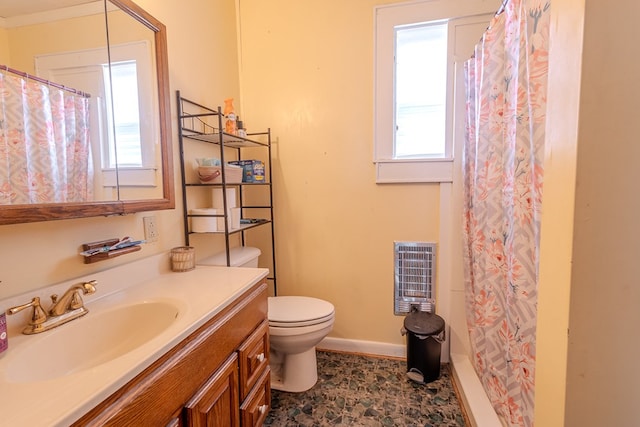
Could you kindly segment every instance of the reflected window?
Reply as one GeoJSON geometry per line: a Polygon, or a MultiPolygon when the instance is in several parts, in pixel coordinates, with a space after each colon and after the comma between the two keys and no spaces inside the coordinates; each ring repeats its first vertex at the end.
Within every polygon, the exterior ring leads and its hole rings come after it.
{"type": "Polygon", "coordinates": [[[92,124],[92,151],[101,155],[95,156],[94,171],[102,171],[101,178],[94,181],[98,185],[106,188],[121,187],[156,187],[159,161],[159,143],[158,104],[155,77],[153,73],[153,45],[147,40],[111,45],[108,55],[106,49],[93,49],[44,55],[36,58],[37,68],[45,78],[73,87],[79,87],[92,94],[90,109],[92,124]],[[111,72],[109,72],[108,56],[111,60],[111,72]]]}
{"type": "Polygon", "coordinates": [[[108,168],[118,167],[139,167],[143,166],[142,157],[142,145],[141,141],[137,67],[135,61],[111,63],[111,79],[109,79],[109,66],[103,67],[106,86],[107,108],[113,107],[113,111],[107,114],[109,147],[108,154],[108,168]]]}

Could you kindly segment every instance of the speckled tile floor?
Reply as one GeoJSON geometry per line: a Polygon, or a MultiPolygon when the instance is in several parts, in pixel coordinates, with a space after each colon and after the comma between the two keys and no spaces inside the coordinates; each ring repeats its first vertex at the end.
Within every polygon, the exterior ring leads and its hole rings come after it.
{"type": "Polygon", "coordinates": [[[264,426],[287,427],[355,426],[397,426],[454,427],[465,426],[465,418],[454,390],[448,365],[442,365],[439,379],[423,386],[406,378],[406,362],[401,360],[373,357],[343,353],[318,351],[318,382],[312,389],[302,393],[288,393],[272,390],[272,409],[265,422],[264,426]]]}

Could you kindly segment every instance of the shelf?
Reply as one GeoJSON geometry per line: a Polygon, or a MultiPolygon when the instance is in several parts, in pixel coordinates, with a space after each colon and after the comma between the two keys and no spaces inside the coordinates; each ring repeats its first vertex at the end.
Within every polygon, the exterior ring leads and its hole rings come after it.
{"type": "MultiPolygon", "coordinates": [[[[229,235],[239,233],[255,227],[270,223],[272,222],[269,220],[263,220],[257,223],[245,224],[241,224],[240,227],[241,228],[229,230],[227,234],[229,235]]],[[[224,229],[219,231],[205,232],[196,232],[190,231],[189,233],[190,235],[211,234],[216,234],[225,235],[224,229]]],[[[202,215],[188,215],[189,217],[198,216],[204,216],[202,215]]]]}
{"type": "Polygon", "coordinates": [[[258,186],[271,185],[271,183],[265,182],[257,182],[253,183],[247,182],[231,183],[227,182],[226,184],[220,183],[185,183],[184,185],[188,187],[221,187],[226,185],[227,187],[232,186],[258,186]]]}
{"type": "MultiPolygon", "coordinates": [[[[243,246],[250,241],[252,233],[262,233],[246,231],[265,225],[270,225],[271,245],[271,278],[273,285],[273,294],[277,296],[276,277],[275,235],[273,216],[273,203],[271,135],[270,128],[265,132],[249,133],[245,136],[239,136],[225,132],[225,117],[220,106],[211,108],[182,97],[177,90],[179,148],[182,185],[184,232],[186,246],[190,246],[190,237],[194,235],[215,235],[224,236],[227,261],[229,263],[230,248],[237,243],[243,246]],[[237,182],[241,178],[230,176],[225,172],[215,183],[192,182],[197,180],[193,173],[188,175],[186,159],[190,164],[196,155],[201,156],[210,155],[220,159],[220,163],[225,166],[228,162],[226,157],[230,156],[232,160],[251,160],[245,156],[255,156],[254,150],[243,151],[244,148],[264,148],[266,154],[264,182],[237,182]],[[237,208],[244,212],[256,212],[257,216],[263,217],[251,223],[241,223],[238,229],[229,228],[231,224],[230,216],[238,214],[229,210],[217,214],[191,214],[189,210],[189,202],[204,199],[207,188],[224,188],[235,187],[231,194],[239,201],[237,208]],[[196,217],[214,217],[218,219],[224,219],[223,223],[214,220],[215,226],[207,227],[195,227],[199,230],[216,229],[208,232],[193,232],[190,226],[196,217]],[[249,204],[253,197],[265,205],[249,204]],[[229,239],[232,234],[237,236],[233,242],[229,239]],[[210,144],[209,146],[199,145],[199,142],[210,144]],[[235,182],[227,182],[231,177],[235,182]],[[255,189],[249,190],[253,185],[255,189]]],[[[222,206],[228,206],[228,191],[220,191],[222,198],[222,206]]]]}
{"type": "MultiPolygon", "coordinates": [[[[189,128],[182,128],[183,136],[184,137],[209,143],[220,144],[222,137],[222,143],[225,147],[238,148],[261,147],[265,147],[269,144],[247,138],[240,137],[236,135],[228,134],[223,132],[222,134],[218,132],[210,133],[201,133],[189,128]]],[[[257,133],[252,135],[258,135],[257,133]]]]}
{"type": "MultiPolygon", "coordinates": [[[[96,253],[88,255],[85,254],[84,259],[84,264],[89,264],[117,257],[129,253],[141,250],[141,246],[139,244],[132,244],[129,246],[119,248],[109,249],[120,242],[120,238],[113,238],[111,239],[88,243],[83,244],[83,251],[92,251],[96,253]]],[[[140,242],[133,242],[136,243],[142,243],[140,242]]]]}

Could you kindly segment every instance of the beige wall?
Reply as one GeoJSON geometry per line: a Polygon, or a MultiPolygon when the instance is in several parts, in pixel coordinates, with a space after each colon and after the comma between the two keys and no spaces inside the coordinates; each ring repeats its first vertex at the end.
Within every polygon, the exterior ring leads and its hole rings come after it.
{"type": "Polygon", "coordinates": [[[47,24],[28,25],[21,27],[11,28],[7,30],[11,61],[8,65],[16,69],[29,73],[35,73],[33,56],[54,52],[89,49],[105,47],[107,43],[105,30],[104,16],[98,15],[91,15],[85,17],[62,20],[47,24]],[[82,33],[82,38],[76,35],[82,33]]]}
{"type": "Polygon", "coordinates": [[[640,74],[640,61],[635,53],[640,35],[637,19],[640,15],[640,4],[633,0],[620,0],[613,8],[595,0],[586,0],[585,27],[577,166],[576,203],[574,225],[574,252],[572,273],[568,352],[566,426],[631,426],[640,423],[640,410],[638,406],[640,345],[637,339],[640,322],[640,262],[640,226],[638,219],[640,200],[637,196],[640,173],[636,160],[640,157],[638,108],[637,103],[640,98],[640,85],[634,77],[640,74]]]}
{"type": "MultiPolygon", "coordinates": [[[[451,244],[439,241],[450,237],[442,231],[440,214],[460,217],[458,196],[448,197],[449,191],[438,184],[376,184],[373,160],[373,62],[374,6],[396,2],[375,0],[351,2],[334,0],[315,2],[242,0],[241,4],[241,71],[243,116],[249,127],[271,126],[276,132],[274,172],[279,293],[311,295],[329,300],[336,306],[336,322],[331,337],[404,345],[404,339],[399,331],[405,318],[393,315],[393,241],[437,241],[439,262],[449,255],[451,244]]],[[[451,308],[450,301],[460,302],[459,291],[453,300],[451,277],[460,278],[461,274],[439,271],[437,283],[437,310],[448,323],[464,309],[463,305],[451,308]]],[[[500,1],[449,2],[430,2],[430,7],[437,8],[443,4],[463,15],[490,13],[498,8],[500,1]]],[[[454,225],[452,240],[461,240],[460,221],[448,218],[454,225]]],[[[459,341],[466,340],[466,328],[453,332],[449,335],[459,341]]],[[[462,265],[444,261],[445,266],[462,265]]]]}
{"type": "Polygon", "coordinates": [[[243,0],[241,4],[241,74],[244,118],[249,129],[271,126],[277,138],[274,147],[275,210],[277,231],[278,293],[282,295],[301,294],[327,299],[336,306],[336,320],[331,337],[399,344],[405,343],[400,331],[403,319],[393,314],[393,241],[439,241],[439,184],[376,185],[373,158],[373,8],[379,1],[342,2],[338,1],[304,2],[285,0],[270,2],[243,0]]]}
{"type": "MultiPolygon", "coordinates": [[[[141,251],[104,262],[85,265],[79,254],[81,243],[126,235],[143,239],[142,217],[150,214],[138,214],[121,217],[104,217],[4,226],[0,227],[0,298],[25,292],[75,277],[106,269],[143,257],[168,251],[172,247],[183,244],[181,205],[181,191],[177,188],[177,210],[155,212],[160,228],[160,238],[158,242],[144,245],[141,251]]],[[[174,152],[174,170],[179,171],[178,163],[175,90],[179,89],[198,102],[217,104],[227,97],[239,97],[239,78],[237,55],[235,4],[232,0],[212,2],[205,0],[191,0],[180,2],[160,2],[149,0],[137,0],[139,4],[167,26],[174,152]]],[[[206,248],[211,251],[217,248],[206,248]]]]}
{"type": "Polygon", "coordinates": [[[640,345],[634,340],[640,320],[640,289],[637,285],[640,267],[636,259],[640,249],[640,229],[637,225],[638,200],[634,196],[640,176],[635,163],[639,153],[636,135],[640,132],[635,105],[640,93],[640,87],[632,77],[640,73],[640,62],[634,54],[640,5],[632,0],[617,2],[615,7],[593,0],[564,0],[552,2],[553,23],[551,41],[549,103],[543,209],[536,375],[536,425],[553,426],[637,426],[640,415],[636,402],[640,372],[636,365],[640,355],[640,345]]]}
{"type": "Polygon", "coordinates": [[[11,59],[8,38],[8,31],[5,29],[0,29],[0,64],[5,65],[9,64],[11,59]]]}
{"type": "Polygon", "coordinates": [[[545,149],[545,168],[541,230],[540,273],[536,351],[536,370],[535,419],[536,425],[554,427],[563,425],[566,387],[567,338],[571,277],[571,261],[573,245],[573,213],[575,184],[578,116],[580,92],[580,75],[584,0],[561,0],[553,3],[551,24],[547,123],[545,149]]]}

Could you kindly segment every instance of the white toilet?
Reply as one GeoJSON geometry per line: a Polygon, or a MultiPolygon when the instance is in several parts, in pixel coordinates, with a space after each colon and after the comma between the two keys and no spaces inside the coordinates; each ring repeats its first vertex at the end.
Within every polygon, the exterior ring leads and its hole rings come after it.
{"type": "MultiPolygon", "coordinates": [[[[308,390],[317,383],[317,375],[316,346],[333,328],[335,313],[334,306],[329,302],[315,298],[300,296],[277,296],[268,298],[268,312],[270,345],[271,388],[289,392],[300,392],[308,390]]],[[[260,250],[252,247],[239,247],[230,250],[231,267],[257,267],[260,250]]],[[[226,254],[223,252],[196,263],[202,265],[226,265],[226,254]]]]}
{"type": "MultiPolygon", "coordinates": [[[[234,247],[229,250],[231,267],[247,267],[258,268],[258,259],[261,254],[260,249],[252,247],[234,247]]],[[[197,265],[224,266],[227,266],[226,252],[221,252],[196,262],[197,265]]]]}
{"type": "Polygon", "coordinates": [[[334,307],[331,303],[320,299],[301,296],[278,296],[268,298],[268,309],[270,344],[271,387],[277,390],[292,392],[300,392],[308,390],[316,384],[317,378],[316,346],[333,328],[335,314],[334,307]]]}

